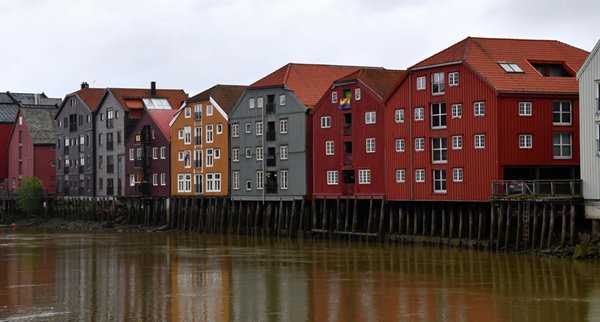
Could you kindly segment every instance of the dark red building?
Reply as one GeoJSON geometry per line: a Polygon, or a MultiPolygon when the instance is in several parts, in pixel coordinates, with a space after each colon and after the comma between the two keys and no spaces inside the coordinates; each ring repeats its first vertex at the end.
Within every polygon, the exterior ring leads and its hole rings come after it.
{"type": "Polygon", "coordinates": [[[126,186],[125,195],[129,197],[133,196],[142,197],[166,197],[170,196],[170,147],[171,133],[169,124],[177,110],[169,109],[147,109],[143,111],[143,115],[135,127],[131,135],[127,138],[125,143],[126,159],[126,166],[125,171],[128,180],[126,186]]]}
{"type": "Polygon", "coordinates": [[[384,111],[383,99],[405,73],[404,71],[388,70],[381,68],[364,68],[335,81],[312,111],[313,119],[313,146],[314,198],[337,198],[341,196],[350,196],[360,198],[372,198],[383,199],[385,190],[384,147],[385,142],[384,111]]]}
{"type": "Polygon", "coordinates": [[[482,201],[490,199],[492,180],[510,179],[571,179],[577,177],[579,163],[578,86],[575,75],[587,56],[588,52],[557,41],[477,38],[470,37],[410,67],[408,76],[400,82],[386,102],[386,198],[390,200],[431,200],[482,201]],[[405,150],[399,151],[396,147],[396,140],[405,140],[405,150]]]}

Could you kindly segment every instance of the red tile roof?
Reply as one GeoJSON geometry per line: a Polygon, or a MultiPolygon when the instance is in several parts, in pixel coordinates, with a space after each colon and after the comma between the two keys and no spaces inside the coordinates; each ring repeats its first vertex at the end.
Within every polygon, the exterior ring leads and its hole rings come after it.
{"type": "Polygon", "coordinates": [[[81,100],[85,103],[91,112],[95,112],[103,96],[105,89],[101,88],[86,88],[76,91],[74,94],[78,95],[81,100]]]}
{"type": "Polygon", "coordinates": [[[390,70],[382,68],[363,68],[338,80],[334,83],[341,83],[349,81],[356,81],[360,80],[364,83],[383,99],[394,86],[407,72],[404,70],[390,70]]]}
{"type": "Polygon", "coordinates": [[[334,81],[357,70],[362,67],[330,65],[306,64],[290,63],[250,85],[249,88],[257,88],[275,86],[285,86],[294,92],[297,97],[304,103],[307,108],[313,108],[324,93],[334,81]]]}
{"type": "MultiPolygon", "coordinates": [[[[138,89],[116,88],[107,88],[115,97],[123,109],[126,111],[133,109],[143,108],[143,105],[135,104],[134,100],[140,102],[144,98],[151,98],[150,89],[138,89]]],[[[162,98],[167,99],[172,109],[178,109],[189,96],[182,90],[162,89],[157,89],[156,94],[153,98],[162,98]]]]}
{"type": "Polygon", "coordinates": [[[149,115],[165,137],[170,141],[171,137],[171,132],[169,124],[174,115],[177,113],[177,110],[160,110],[148,110],[145,112],[149,115]]]}
{"type": "Polygon", "coordinates": [[[581,67],[589,53],[586,51],[555,40],[502,39],[498,38],[480,38],[468,37],[460,42],[414,65],[410,69],[415,69],[453,62],[461,62],[468,65],[494,88],[500,92],[568,93],[578,93],[578,85],[575,77],[543,77],[530,63],[535,62],[560,63],[573,71],[573,76],[581,67]],[[499,62],[509,62],[517,64],[523,71],[523,73],[507,73],[500,67],[499,62]]]}

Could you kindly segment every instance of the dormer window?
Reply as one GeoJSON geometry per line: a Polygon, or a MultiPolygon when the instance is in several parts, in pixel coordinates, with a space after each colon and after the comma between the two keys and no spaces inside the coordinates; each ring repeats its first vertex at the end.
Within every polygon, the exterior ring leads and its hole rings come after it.
{"type": "Polygon", "coordinates": [[[506,73],[523,73],[525,72],[515,63],[507,62],[499,62],[500,67],[502,67],[506,73]]]}
{"type": "Polygon", "coordinates": [[[570,72],[568,68],[561,62],[538,62],[530,61],[531,65],[544,77],[573,77],[574,73],[570,72]]]}

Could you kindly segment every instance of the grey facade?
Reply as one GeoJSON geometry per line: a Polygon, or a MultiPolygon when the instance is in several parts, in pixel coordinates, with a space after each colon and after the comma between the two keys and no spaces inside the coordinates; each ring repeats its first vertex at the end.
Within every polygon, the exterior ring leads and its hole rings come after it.
{"type": "Polygon", "coordinates": [[[591,52],[588,58],[582,66],[577,75],[579,83],[579,101],[580,107],[579,111],[580,131],[580,154],[582,187],[583,195],[585,202],[585,209],[586,217],[592,219],[600,219],[600,96],[600,40],[591,52]]]}
{"type": "Polygon", "coordinates": [[[296,96],[292,91],[283,86],[275,86],[260,88],[250,88],[245,91],[231,113],[230,117],[231,199],[236,200],[286,200],[301,199],[307,195],[309,186],[307,168],[308,149],[307,140],[307,127],[308,117],[307,108],[296,96]],[[262,157],[259,155],[262,147],[262,157]],[[262,134],[259,133],[262,126],[262,134]],[[284,151],[287,150],[287,158],[284,151]]]}

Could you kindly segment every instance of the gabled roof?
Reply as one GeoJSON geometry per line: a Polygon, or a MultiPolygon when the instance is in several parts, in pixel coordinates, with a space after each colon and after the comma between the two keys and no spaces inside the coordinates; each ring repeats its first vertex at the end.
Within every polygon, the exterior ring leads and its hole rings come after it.
{"type": "Polygon", "coordinates": [[[104,94],[105,89],[99,88],[85,88],[72,93],[76,95],[84,102],[86,106],[91,112],[95,112],[98,107],[101,100],[104,94]]]}
{"type": "Polygon", "coordinates": [[[584,71],[593,59],[594,57],[598,52],[600,48],[600,40],[599,40],[594,47],[588,56],[588,57],[585,61],[582,66],[577,73],[577,79],[579,79],[581,75],[582,71],[584,71]]]}
{"type": "Polygon", "coordinates": [[[308,64],[289,63],[270,74],[250,85],[249,88],[259,88],[266,87],[285,86],[292,91],[302,102],[307,108],[311,108],[315,106],[323,94],[335,80],[354,72],[362,67],[348,66],[308,64]]]}
{"type": "Polygon", "coordinates": [[[21,107],[25,105],[39,105],[42,100],[44,104],[48,103],[49,104],[60,103],[60,99],[51,99],[47,97],[44,93],[39,94],[33,93],[22,93],[2,92],[0,95],[0,123],[13,123],[15,122],[19,107],[21,107]],[[38,104],[33,103],[38,102],[38,104]]]}
{"type": "Polygon", "coordinates": [[[189,96],[182,90],[166,89],[157,89],[155,97],[151,95],[150,89],[115,88],[108,88],[107,93],[103,95],[103,99],[109,92],[113,94],[123,110],[127,112],[131,110],[144,110],[144,104],[141,99],[148,98],[162,98],[167,100],[173,109],[178,109],[189,96]]]}
{"type": "Polygon", "coordinates": [[[146,110],[145,113],[147,113],[164,136],[170,141],[171,136],[171,132],[169,124],[174,115],[177,113],[177,110],[160,110],[146,110]]]}
{"type": "Polygon", "coordinates": [[[578,86],[575,77],[544,77],[533,67],[532,63],[553,63],[562,64],[573,71],[573,76],[580,68],[588,55],[586,51],[555,40],[504,39],[498,38],[481,38],[469,37],[414,65],[410,69],[414,70],[452,63],[464,63],[469,66],[495,89],[500,92],[545,93],[578,93],[578,86]],[[523,71],[523,73],[508,73],[498,64],[502,62],[516,63],[523,71]]]}
{"type": "Polygon", "coordinates": [[[34,145],[41,144],[54,144],[56,139],[54,118],[54,114],[57,110],[55,106],[53,107],[21,107],[19,110],[28,127],[34,145]]]}
{"type": "Polygon", "coordinates": [[[226,114],[229,114],[237,102],[240,97],[247,87],[248,86],[234,85],[224,85],[218,84],[194,96],[187,100],[188,103],[204,101],[208,100],[211,98],[215,100],[226,114]]]}
{"type": "Polygon", "coordinates": [[[361,81],[372,90],[381,98],[383,99],[399,80],[402,77],[407,73],[405,70],[390,70],[382,68],[363,68],[353,73],[345,76],[335,81],[333,85],[354,81],[361,81]]]}

